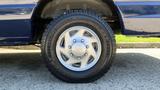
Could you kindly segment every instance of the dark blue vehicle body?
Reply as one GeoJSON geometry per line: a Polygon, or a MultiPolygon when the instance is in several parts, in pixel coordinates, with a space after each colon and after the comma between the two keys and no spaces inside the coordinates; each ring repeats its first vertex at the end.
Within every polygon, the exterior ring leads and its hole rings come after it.
{"type": "Polygon", "coordinates": [[[31,24],[31,15],[34,8],[36,4],[5,4],[7,5],[4,4],[0,5],[0,38],[1,42],[0,40],[0,45],[11,45],[22,44],[26,44],[30,43],[32,39],[31,24]]]}
{"type": "MultiPolygon", "coordinates": [[[[33,38],[32,25],[31,21],[32,15],[37,4],[36,2],[22,3],[6,3],[8,2],[3,3],[3,0],[0,3],[0,45],[10,45],[25,44],[29,44],[32,42],[33,38]]],[[[137,1],[133,0],[131,1],[115,0],[114,2],[115,4],[118,8],[121,13],[122,18],[124,25],[124,29],[122,32],[123,34],[128,35],[137,35],[137,36],[141,35],[146,36],[144,35],[151,36],[160,36],[160,0],[154,1],[149,1],[145,0],[141,1],[137,1]]],[[[11,1],[13,0],[9,0],[11,1]]]]}

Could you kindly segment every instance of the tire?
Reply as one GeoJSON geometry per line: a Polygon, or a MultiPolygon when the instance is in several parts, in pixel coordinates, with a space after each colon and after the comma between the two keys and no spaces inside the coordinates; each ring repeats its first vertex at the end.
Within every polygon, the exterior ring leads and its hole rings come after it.
{"type": "MultiPolygon", "coordinates": [[[[67,11],[65,14],[61,15],[56,19],[52,21],[51,22],[46,29],[43,35],[41,45],[42,56],[43,56],[47,67],[52,74],[61,80],[71,83],[86,83],[94,81],[98,79],[104,75],[109,69],[112,63],[116,51],[115,38],[112,30],[110,26],[100,17],[94,13],[90,11],[80,10],[76,10],[78,11],[67,11]],[[86,28],[92,31],[88,32],[88,36],[90,32],[94,33],[98,36],[99,40],[97,39],[96,38],[97,41],[95,47],[98,48],[96,52],[96,49],[92,48],[93,49],[97,54],[99,50],[100,52],[99,57],[97,62],[94,61],[97,59],[98,55],[92,55],[95,56],[95,57],[91,58],[92,56],[89,56],[91,59],[87,59],[89,60],[93,59],[90,64],[87,60],[86,65],[82,66],[82,62],[70,65],[73,68],[69,68],[68,64],[61,63],[66,61],[65,60],[61,62],[60,59],[61,60],[67,58],[59,53],[60,56],[58,56],[57,52],[61,51],[62,53],[61,49],[57,49],[57,44],[59,39],[63,32],[64,33],[68,29],[73,27],[76,28],[76,26],[81,26],[86,28]],[[93,61],[94,63],[92,67],[89,67],[93,61]],[[97,45],[101,45],[101,50],[100,47],[97,45]],[[58,58],[62,56],[62,59],[58,58]],[[97,42],[100,41],[101,44],[97,42]],[[86,67],[85,69],[81,67],[86,67]]],[[[84,58],[83,53],[87,51],[80,42],[78,42],[70,46],[74,49],[66,52],[75,52],[72,54],[76,54],[72,57],[80,57],[84,58]],[[80,51],[76,51],[77,49],[76,47],[83,49],[80,51]]],[[[65,44],[66,46],[67,39],[63,39],[65,40],[62,44],[66,43],[65,44]]],[[[87,39],[85,40],[90,40],[90,38],[94,36],[93,35],[87,39]]],[[[90,50],[89,53],[90,51],[91,55],[93,54],[90,50]]],[[[80,35],[80,34],[77,34],[77,36],[80,35]]],[[[76,33],[74,36],[76,37],[76,33]]],[[[64,47],[67,48],[67,46],[64,47]]],[[[69,55],[66,53],[65,53],[65,54],[69,55]]],[[[90,46],[93,47],[95,46],[90,46]]],[[[67,50],[69,49],[64,49],[67,50]]],[[[77,60],[79,59],[74,59],[77,60]]]]}

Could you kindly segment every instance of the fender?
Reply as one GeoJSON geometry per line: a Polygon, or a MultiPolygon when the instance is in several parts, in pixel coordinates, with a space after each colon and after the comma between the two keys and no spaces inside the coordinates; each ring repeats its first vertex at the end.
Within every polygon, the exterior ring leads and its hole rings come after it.
{"type": "MultiPolygon", "coordinates": [[[[119,32],[123,32],[124,30],[124,26],[122,16],[120,12],[118,7],[117,6],[114,2],[115,1],[109,0],[77,0],[79,1],[71,0],[39,0],[33,12],[32,18],[33,36],[34,40],[36,40],[40,33],[39,32],[40,29],[35,29],[36,23],[37,22],[41,22],[42,18],[44,19],[42,20],[50,18],[55,17],[57,13],[58,13],[64,9],[70,10],[71,9],[85,9],[89,8],[104,14],[105,15],[109,17],[111,18],[109,19],[113,19],[116,20],[115,27],[119,28],[116,30],[122,30],[119,32]]],[[[40,32],[44,32],[42,31],[40,31],[40,32]]]]}
{"type": "Polygon", "coordinates": [[[33,17],[33,18],[35,17],[39,17],[37,16],[42,15],[43,18],[43,14],[46,13],[48,8],[52,8],[53,12],[52,10],[52,13],[56,11],[54,10],[68,9],[66,10],[71,9],[88,9],[88,8],[97,10],[105,14],[111,14],[111,13],[115,15],[116,15],[120,14],[118,15],[122,18],[119,10],[117,6],[114,2],[115,1],[109,0],[81,0],[77,1],[73,0],[39,0],[37,3],[37,4],[34,10],[33,17]]]}

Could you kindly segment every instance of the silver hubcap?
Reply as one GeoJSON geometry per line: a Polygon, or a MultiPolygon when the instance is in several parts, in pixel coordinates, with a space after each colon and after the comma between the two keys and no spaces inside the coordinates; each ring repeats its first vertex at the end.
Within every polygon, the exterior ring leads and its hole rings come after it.
{"type": "Polygon", "coordinates": [[[75,26],[66,30],[62,33],[58,39],[56,46],[56,53],[59,60],[61,64],[70,70],[75,71],[84,71],[89,69],[93,67],[98,61],[100,57],[102,49],[101,48],[101,43],[99,38],[96,33],[92,30],[86,27],[82,26],[75,26]]]}

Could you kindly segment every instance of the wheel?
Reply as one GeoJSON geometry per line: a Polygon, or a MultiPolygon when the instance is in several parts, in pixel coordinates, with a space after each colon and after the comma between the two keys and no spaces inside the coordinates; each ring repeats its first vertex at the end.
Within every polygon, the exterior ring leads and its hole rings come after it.
{"type": "Polygon", "coordinates": [[[78,10],[76,11],[69,11],[59,17],[51,22],[48,26],[43,35],[42,39],[42,43],[41,47],[42,55],[47,66],[50,72],[58,78],[64,81],[72,83],[85,83],[97,80],[98,79],[106,73],[109,69],[111,65],[113,58],[115,54],[115,47],[116,49],[114,35],[111,28],[110,27],[106,22],[97,15],[95,13],[88,11],[78,10]]]}

